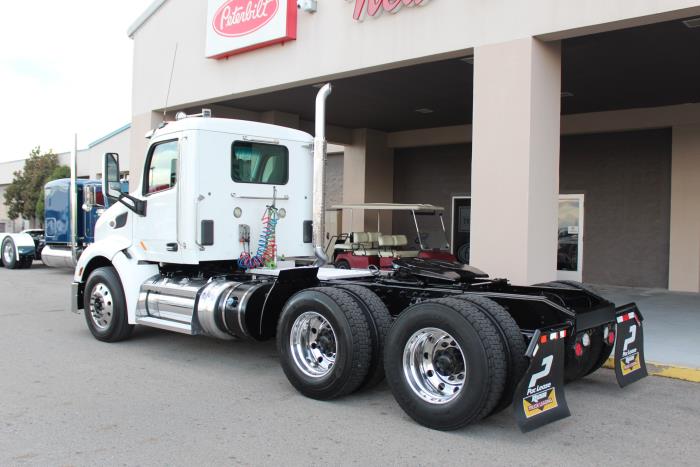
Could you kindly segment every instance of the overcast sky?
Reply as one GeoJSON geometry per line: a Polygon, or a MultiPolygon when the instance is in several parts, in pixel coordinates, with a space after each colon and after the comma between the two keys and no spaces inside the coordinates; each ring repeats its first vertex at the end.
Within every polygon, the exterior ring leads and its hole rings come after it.
{"type": "Polygon", "coordinates": [[[131,121],[132,40],[127,36],[126,30],[153,0],[64,0],[3,1],[3,12],[0,18],[0,162],[25,158],[34,146],[40,145],[43,149],[61,152],[70,150],[74,133],[78,133],[78,146],[82,147],[131,121]]]}

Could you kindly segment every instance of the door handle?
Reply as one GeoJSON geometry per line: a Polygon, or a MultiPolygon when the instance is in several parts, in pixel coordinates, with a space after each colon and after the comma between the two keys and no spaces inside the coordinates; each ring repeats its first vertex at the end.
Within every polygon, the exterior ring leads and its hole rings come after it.
{"type": "Polygon", "coordinates": [[[166,250],[170,252],[174,252],[178,251],[178,244],[174,242],[175,243],[167,243],[166,246],[166,250]]]}

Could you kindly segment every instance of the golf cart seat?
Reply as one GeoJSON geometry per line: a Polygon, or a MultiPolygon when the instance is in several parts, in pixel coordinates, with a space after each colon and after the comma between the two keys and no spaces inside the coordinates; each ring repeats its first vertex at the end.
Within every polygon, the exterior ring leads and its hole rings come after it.
{"type": "Polygon", "coordinates": [[[379,257],[389,257],[412,258],[418,257],[420,252],[417,250],[402,250],[401,247],[405,247],[408,243],[406,235],[383,235],[379,237],[378,245],[379,243],[379,257]]]}
{"type": "Polygon", "coordinates": [[[348,237],[345,243],[336,244],[334,249],[338,250],[351,252],[355,255],[364,256],[375,256],[379,255],[378,244],[378,240],[381,235],[380,233],[352,232],[348,237]]]}

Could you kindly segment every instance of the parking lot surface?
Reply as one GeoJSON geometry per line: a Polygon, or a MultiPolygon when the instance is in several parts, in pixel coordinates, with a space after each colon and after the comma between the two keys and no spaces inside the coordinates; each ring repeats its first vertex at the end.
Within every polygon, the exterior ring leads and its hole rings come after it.
{"type": "Polygon", "coordinates": [[[329,403],[305,399],[289,385],[278,363],[274,343],[227,342],[138,328],[131,340],[115,344],[98,343],[88,331],[82,316],[68,312],[70,272],[48,269],[36,262],[32,270],[0,271],[0,465],[502,465],[657,465],[696,465],[700,455],[700,385],[652,376],[621,391],[611,370],[604,370],[566,387],[566,395],[573,416],[525,435],[520,433],[508,410],[460,431],[445,433],[425,429],[408,418],[394,401],[385,385],[329,403]]]}

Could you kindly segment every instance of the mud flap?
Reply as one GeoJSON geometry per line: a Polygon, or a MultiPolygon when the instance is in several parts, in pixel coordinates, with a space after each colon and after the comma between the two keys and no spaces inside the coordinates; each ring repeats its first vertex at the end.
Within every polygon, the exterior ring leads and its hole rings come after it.
{"type": "Polygon", "coordinates": [[[616,308],[616,315],[617,331],[614,355],[615,365],[615,372],[619,386],[624,387],[641,379],[648,375],[644,357],[642,317],[636,305],[633,303],[616,308]]]}
{"type": "Polygon", "coordinates": [[[522,432],[528,432],[544,425],[571,416],[565,397],[564,388],[565,340],[569,327],[558,326],[560,327],[536,330],[525,355],[530,358],[529,368],[521,380],[516,390],[513,403],[513,408],[517,423],[522,432]]]}

